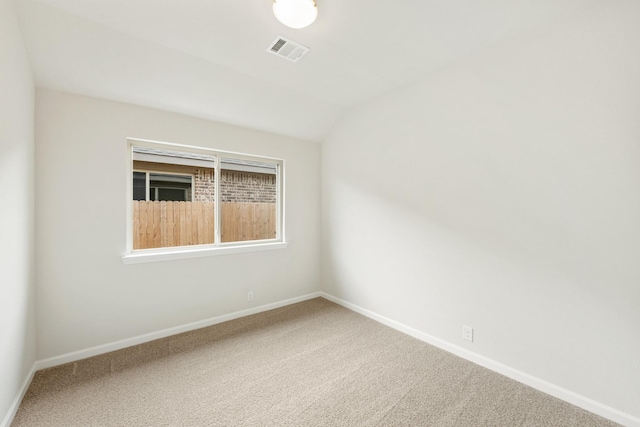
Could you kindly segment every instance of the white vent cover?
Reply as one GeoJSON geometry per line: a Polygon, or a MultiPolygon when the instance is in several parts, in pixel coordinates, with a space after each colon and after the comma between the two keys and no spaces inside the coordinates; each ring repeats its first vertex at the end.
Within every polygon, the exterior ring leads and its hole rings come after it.
{"type": "Polygon", "coordinates": [[[309,48],[298,43],[292,41],[281,36],[278,36],[269,46],[266,51],[289,60],[293,62],[296,62],[309,51],[309,48]]]}

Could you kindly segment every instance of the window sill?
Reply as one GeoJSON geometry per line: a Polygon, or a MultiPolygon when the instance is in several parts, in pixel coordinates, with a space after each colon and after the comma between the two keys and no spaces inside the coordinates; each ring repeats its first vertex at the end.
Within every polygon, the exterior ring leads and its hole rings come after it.
{"type": "Polygon", "coordinates": [[[276,242],[274,243],[266,243],[219,247],[193,248],[185,248],[183,247],[170,250],[163,249],[158,251],[143,251],[136,252],[122,256],[122,260],[125,265],[133,264],[174,260],[204,257],[228,254],[284,249],[288,246],[288,242],[276,242]]]}

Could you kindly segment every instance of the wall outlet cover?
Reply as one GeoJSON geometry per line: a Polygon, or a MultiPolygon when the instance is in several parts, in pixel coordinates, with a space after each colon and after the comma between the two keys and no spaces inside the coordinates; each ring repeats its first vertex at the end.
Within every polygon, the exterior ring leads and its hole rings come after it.
{"type": "Polygon", "coordinates": [[[463,339],[464,339],[468,341],[473,342],[473,328],[468,326],[463,326],[463,339]]]}

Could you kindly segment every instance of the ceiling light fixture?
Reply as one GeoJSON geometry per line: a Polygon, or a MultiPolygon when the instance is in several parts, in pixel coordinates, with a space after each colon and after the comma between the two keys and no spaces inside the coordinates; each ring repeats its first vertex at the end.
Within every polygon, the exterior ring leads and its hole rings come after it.
{"type": "Polygon", "coordinates": [[[273,12],[278,21],[288,27],[298,29],[306,27],[312,24],[317,17],[318,11],[317,5],[315,0],[273,0],[273,12]]]}

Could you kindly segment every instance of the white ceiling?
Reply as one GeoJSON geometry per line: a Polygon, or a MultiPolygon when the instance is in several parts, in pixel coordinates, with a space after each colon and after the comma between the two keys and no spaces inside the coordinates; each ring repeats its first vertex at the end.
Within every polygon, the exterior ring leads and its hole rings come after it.
{"type": "Polygon", "coordinates": [[[14,0],[38,86],[158,108],[320,142],[344,113],[362,103],[409,84],[452,63],[478,54],[499,43],[507,43],[525,34],[571,16],[601,0],[318,0],[319,18],[309,28],[294,30],[283,26],[273,17],[270,0],[14,0]],[[310,47],[311,51],[296,64],[264,51],[278,34],[310,47]]]}

